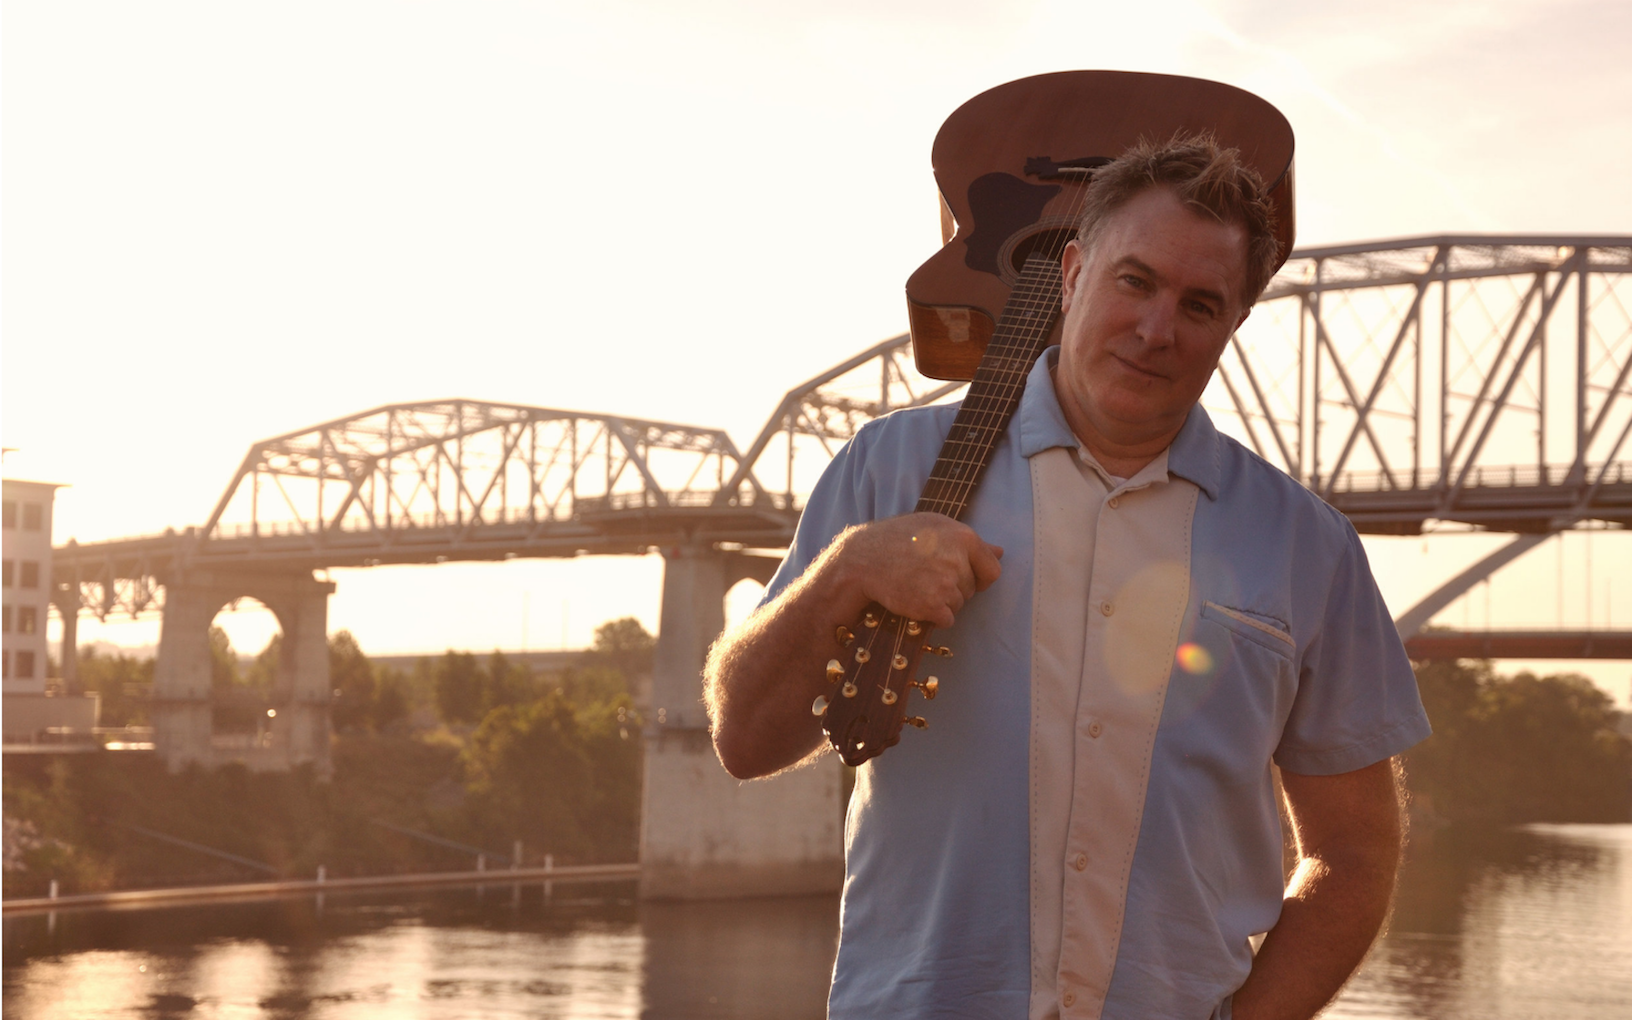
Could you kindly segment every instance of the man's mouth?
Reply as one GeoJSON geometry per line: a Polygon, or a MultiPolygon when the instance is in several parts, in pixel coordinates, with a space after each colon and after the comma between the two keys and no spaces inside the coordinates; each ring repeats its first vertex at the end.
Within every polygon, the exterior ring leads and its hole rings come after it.
{"type": "Polygon", "coordinates": [[[1135,375],[1142,378],[1159,381],[1166,381],[1167,376],[1163,374],[1144,367],[1118,355],[1112,354],[1113,358],[1135,375]]]}

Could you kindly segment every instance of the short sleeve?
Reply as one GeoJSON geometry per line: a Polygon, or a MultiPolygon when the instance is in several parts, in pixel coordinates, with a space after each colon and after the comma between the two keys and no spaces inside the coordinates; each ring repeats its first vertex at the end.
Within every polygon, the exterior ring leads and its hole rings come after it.
{"type": "Polygon", "coordinates": [[[1357,770],[1402,752],[1430,735],[1430,727],[1419,696],[1413,670],[1372,574],[1359,538],[1345,519],[1340,521],[1345,538],[1326,592],[1326,602],[1318,631],[1303,649],[1296,697],[1274,758],[1277,764],[1296,774],[1331,775],[1357,770]]]}
{"type": "Polygon", "coordinates": [[[788,553],[768,585],[760,604],[771,601],[818,557],[839,533],[852,526],[912,511],[956,410],[955,404],[899,410],[867,423],[837,454],[821,476],[806,505],[788,553]]]}

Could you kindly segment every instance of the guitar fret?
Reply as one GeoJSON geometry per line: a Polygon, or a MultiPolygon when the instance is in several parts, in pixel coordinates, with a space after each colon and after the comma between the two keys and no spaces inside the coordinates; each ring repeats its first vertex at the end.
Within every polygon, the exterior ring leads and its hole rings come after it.
{"type": "Polygon", "coordinates": [[[995,448],[1016,410],[1041,342],[1049,335],[1058,312],[1061,277],[1059,265],[1035,254],[1027,262],[1020,280],[1015,284],[969,388],[944,442],[917,504],[918,511],[939,513],[957,519],[963,515],[995,448]]]}

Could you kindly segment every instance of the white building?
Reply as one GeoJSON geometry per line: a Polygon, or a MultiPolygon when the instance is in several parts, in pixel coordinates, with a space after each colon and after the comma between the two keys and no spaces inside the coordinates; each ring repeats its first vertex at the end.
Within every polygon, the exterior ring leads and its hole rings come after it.
{"type": "Polygon", "coordinates": [[[94,734],[98,719],[99,697],[66,693],[57,681],[48,688],[47,616],[52,590],[52,525],[54,492],[58,485],[4,478],[0,522],[3,539],[3,621],[3,740],[7,752],[30,750],[94,750],[94,734]]]}
{"type": "Polygon", "coordinates": [[[55,484],[4,479],[0,527],[3,537],[3,621],[3,690],[5,694],[43,694],[46,689],[48,654],[46,627],[51,588],[52,516],[55,484]]]}

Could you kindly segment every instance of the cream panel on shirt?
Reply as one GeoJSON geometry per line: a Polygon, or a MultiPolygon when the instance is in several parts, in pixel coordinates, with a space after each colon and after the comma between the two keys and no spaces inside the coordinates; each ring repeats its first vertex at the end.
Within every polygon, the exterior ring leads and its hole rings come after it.
{"type": "Polygon", "coordinates": [[[1130,873],[1142,815],[1152,751],[1189,593],[1190,533],[1199,489],[1185,480],[1168,477],[1166,454],[1123,483],[1067,448],[1055,447],[1031,457],[1036,552],[1033,601],[1031,791],[1032,1020],[1098,1018],[1114,968],[1130,873]]]}

